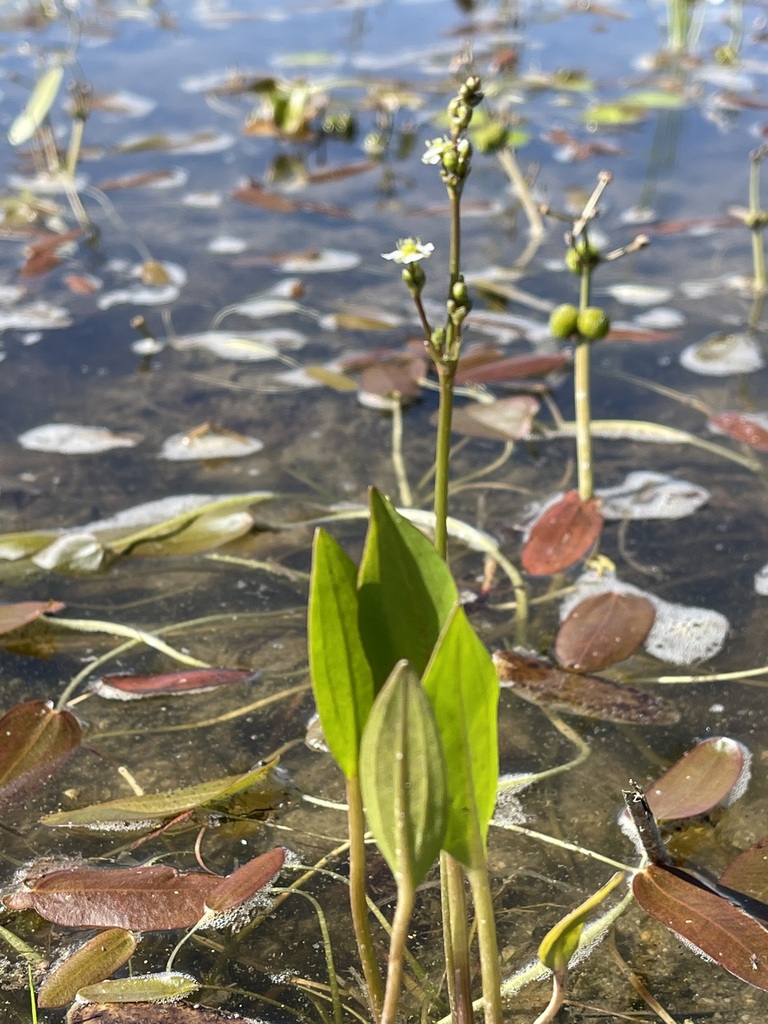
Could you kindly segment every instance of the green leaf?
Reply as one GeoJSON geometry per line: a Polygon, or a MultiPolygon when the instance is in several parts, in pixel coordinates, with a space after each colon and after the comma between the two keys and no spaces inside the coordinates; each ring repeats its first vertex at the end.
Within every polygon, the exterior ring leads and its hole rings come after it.
{"type": "Polygon", "coordinates": [[[357,777],[360,741],[374,698],[373,679],[359,632],[358,596],[356,586],[357,566],[326,531],[319,529],[315,533],[310,588],[308,628],[309,662],[314,695],[327,745],[347,778],[357,777]]]}
{"type": "Polygon", "coordinates": [[[641,108],[630,106],[622,102],[596,104],[586,109],[582,115],[582,121],[599,125],[633,124],[643,120],[645,113],[641,108]]]}
{"type": "Polygon", "coordinates": [[[538,951],[538,958],[543,965],[557,974],[566,969],[571,958],[577,950],[585,923],[587,917],[624,878],[623,872],[616,872],[608,882],[579,906],[563,918],[549,931],[541,942],[538,951]]]}
{"type": "Polygon", "coordinates": [[[466,866],[476,866],[484,856],[485,840],[495,804],[498,781],[498,734],[497,711],[499,688],[497,675],[490,655],[472,628],[462,608],[456,605],[439,640],[422,680],[436,717],[443,748],[448,753],[447,766],[449,810],[448,823],[443,848],[466,866]]]}
{"type": "Polygon", "coordinates": [[[246,789],[260,786],[277,801],[284,789],[271,778],[276,762],[273,760],[265,764],[260,764],[247,773],[230,776],[169,792],[121,798],[91,805],[80,809],[53,813],[41,819],[43,824],[53,827],[76,827],[97,830],[138,830],[155,822],[173,818],[198,808],[221,802],[246,789]]]}
{"type": "Polygon", "coordinates": [[[427,538],[399,514],[376,490],[372,488],[370,523],[358,579],[361,636],[377,690],[381,687],[396,663],[402,659],[408,660],[419,676],[423,673],[442,629],[458,597],[455,584],[448,568],[427,538]]]}
{"type": "Polygon", "coordinates": [[[200,988],[200,984],[192,976],[178,972],[165,972],[161,974],[135,975],[129,978],[115,979],[105,981],[82,988],[77,993],[77,999],[84,1002],[103,1003],[122,1003],[161,1002],[178,1000],[200,988]]]}
{"type": "Polygon", "coordinates": [[[37,1005],[42,1008],[65,1006],[73,1001],[78,990],[104,980],[114,973],[128,961],[135,951],[137,943],[133,934],[125,929],[116,928],[102,931],[78,947],[48,973],[37,994],[37,1005]]]}
{"type": "Polygon", "coordinates": [[[412,667],[405,661],[400,660],[377,697],[364,732],[360,752],[360,784],[369,825],[379,848],[395,876],[398,886],[404,885],[411,889],[420,883],[432,866],[441,848],[446,824],[446,772],[442,746],[430,703],[412,667]]]}
{"type": "Polygon", "coordinates": [[[201,515],[178,533],[156,540],[150,540],[134,546],[129,553],[133,556],[146,557],[175,557],[188,556],[213,550],[248,533],[254,525],[254,518],[248,511],[234,511],[209,513],[201,515]]]}
{"type": "Polygon", "coordinates": [[[27,142],[34,134],[46,118],[56,98],[63,76],[64,70],[61,65],[56,65],[45,72],[36,84],[22,113],[14,120],[8,133],[8,141],[13,147],[27,142]]]}

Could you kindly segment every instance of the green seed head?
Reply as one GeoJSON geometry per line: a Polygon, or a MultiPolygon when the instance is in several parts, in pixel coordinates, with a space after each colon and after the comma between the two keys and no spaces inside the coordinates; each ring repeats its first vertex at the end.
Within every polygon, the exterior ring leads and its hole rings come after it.
{"type": "Polygon", "coordinates": [[[603,309],[596,307],[587,307],[578,313],[576,326],[582,337],[591,341],[600,340],[606,336],[610,328],[610,321],[603,309]]]}
{"type": "Polygon", "coordinates": [[[561,304],[554,309],[550,316],[549,323],[549,327],[552,334],[556,337],[562,339],[566,339],[572,336],[577,329],[578,311],[574,305],[570,304],[561,304]]]}
{"type": "Polygon", "coordinates": [[[598,249],[590,243],[584,244],[583,240],[579,240],[576,245],[572,246],[567,250],[565,258],[566,266],[572,273],[580,275],[584,270],[590,270],[597,266],[600,261],[600,253],[598,249]]]}

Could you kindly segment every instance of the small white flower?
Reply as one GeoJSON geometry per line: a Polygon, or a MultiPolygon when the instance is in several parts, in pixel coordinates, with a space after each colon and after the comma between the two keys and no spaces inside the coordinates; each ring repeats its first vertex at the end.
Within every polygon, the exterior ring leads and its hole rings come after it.
{"type": "Polygon", "coordinates": [[[427,148],[425,152],[422,156],[422,162],[426,164],[436,164],[441,163],[445,153],[453,147],[452,141],[446,137],[427,140],[425,144],[427,148]]]}
{"type": "Polygon", "coordinates": [[[398,264],[407,264],[416,263],[423,259],[428,258],[434,250],[434,245],[431,243],[422,243],[420,239],[407,238],[398,240],[397,247],[395,250],[389,253],[381,254],[384,259],[393,261],[398,264]]]}

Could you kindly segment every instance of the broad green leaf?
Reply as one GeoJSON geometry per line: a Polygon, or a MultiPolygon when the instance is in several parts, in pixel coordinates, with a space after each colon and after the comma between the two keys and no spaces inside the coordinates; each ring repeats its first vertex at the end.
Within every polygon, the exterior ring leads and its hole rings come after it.
{"type": "Polygon", "coordinates": [[[377,690],[381,687],[396,663],[402,659],[408,660],[419,676],[423,673],[439,635],[458,597],[455,584],[447,566],[424,535],[404,519],[376,490],[372,488],[370,522],[358,578],[361,636],[377,690]]]}
{"type": "Polygon", "coordinates": [[[680,109],[686,105],[686,97],[681,93],[669,90],[653,89],[646,89],[627,93],[622,96],[621,102],[627,106],[648,109],[680,109]]]}
{"type": "Polygon", "coordinates": [[[128,961],[135,951],[137,943],[133,934],[125,929],[115,928],[103,931],[78,947],[49,973],[37,993],[37,1006],[44,1008],[63,1006],[72,1002],[79,990],[108,978],[128,961]]]}
{"type": "Polygon", "coordinates": [[[15,561],[26,558],[48,546],[61,536],[61,531],[55,530],[38,530],[4,534],[0,535],[0,560],[15,561]]]}
{"type": "Polygon", "coordinates": [[[45,120],[56,98],[63,76],[64,70],[61,65],[56,65],[43,74],[36,84],[22,113],[14,120],[8,133],[8,141],[13,147],[26,142],[30,139],[45,120]]]}
{"type": "Polygon", "coordinates": [[[121,1003],[162,1002],[178,1000],[196,991],[201,986],[192,976],[178,972],[165,972],[155,974],[135,975],[129,978],[109,980],[82,988],[77,993],[77,1000],[85,1002],[102,1003],[121,1003]]]}
{"type": "Polygon", "coordinates": [[[619,102],[613,102],[594,105],[586,109],[581,118],[586,123],[592,123],[600,125],[633,124],[643,120],[645,112],[640,108],[619,102]]]}
{"type": "Polygon", "coordinates": [[[587,917],[621,881],[625,875],[621,872],[616,872],[608,882],[579,906],[563,918],[549,931],[541,942],[538,951],[538,958],[543,965],[556,973],[566,968],[571,958],[577,950],[585,923],[587,917]]]}
{"type": "Polygon", "coordinates": [[[327,745],[347,778],[357,777],[360,740],[374,697],[373,679],[360,636],[358,598],[356,587],[357,566],[328,533],[321,529],[315,533],[310,590],[308,628],[309,660],[314,695],[327,745]]]}
{"type": "Polygon", "coordinates": [[[421,681],[432,705],[446,758],[449,810],[444,849],[466,866],[475,866],[484,853],[485,840],[495,805],[498,780],[498,734],[497,711],[499,688],[498,678],[490,655],[472,628],[463,609],[457,605],[452,612],[421,681]]]}
{"type": "Polygon", "coordinates": [[[441,848],[446,824],[446,772],[442,746],[429,700],[415,672],[406,661],[400,661],[376,698],[363,735],[360,753],[360,784],[369,825],[379,848],[398,882],[411,889],[420,883],[432,866],[441,848]]]}
{"type": "Polygon", "coordinates": [[[244,790],[258,786],[263,787],[267,796],[276,802],[284,789],[271,777],[277,761],[273,761],[257,766],[246,774],[235,775],[168,792],[116,799],[74,810],[57,812],[41,819],[43,824],[53,827],[70,827],[97,830],[137,830],[162,820],[176,817],[199,808],[218,803],[244,790]]]}

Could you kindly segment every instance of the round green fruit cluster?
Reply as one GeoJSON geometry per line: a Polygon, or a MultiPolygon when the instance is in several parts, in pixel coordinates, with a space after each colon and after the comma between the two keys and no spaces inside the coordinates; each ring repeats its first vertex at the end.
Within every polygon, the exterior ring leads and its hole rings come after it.
{"type": "Polygon", "coordinates": [[[599,340],[605,337],[610,329],[610,320],[602,308],[589,306],[578,313],[576,326],[579,333],[583,338],[593,341],[599,340]]]}
{"type": "Polygon", "coordinates": [[[549,321],[549,327],[552,334],[556,337],[562,339],[570,338],[575,332],[577,328],[578,314],[577,308],[571,304],[561,304],[555,308],[551,314],[549,321]]]}

